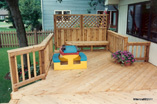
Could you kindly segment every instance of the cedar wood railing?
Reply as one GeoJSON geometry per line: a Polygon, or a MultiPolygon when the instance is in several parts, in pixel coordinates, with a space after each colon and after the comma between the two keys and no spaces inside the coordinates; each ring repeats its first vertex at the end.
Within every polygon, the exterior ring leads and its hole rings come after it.
{"type": "Polygon", "coordinates": [[[148,62],[149,58],[149,54],[150,42],[129,42],[127,45],[127,51],[131,52],[134,56],[136,60],[143,60],[147,62],[148,62]]]}
{"type": "Polygon", "coordinates": [[[36,81],[40,79],[44,79],[45,78],[49,68],[53,54],[53,42],[52,37],[53,39],[53,34],[49,34],[43,42],[38,45],[30,46],[22,48],[11,50],[8,51],[9,62],[10,66],[10,71],[12,83],[12,89],[13,91],[17,91],[19,87],[26,85],[32,82],[36,81]],[[27,61],[28,78],[26,78],[26,76],[23,58],[24,54],[27,55],[27,61]],[[36,60],[36,52],[40,53],[39,54],[38,59],[39,57],[39,68],[40,72],[38,76],[36,72],[37,71],[36,60]],[[18,69],[17,57],[20,56],[21,67],[22,68],[18,69]],[[33,53],[33,65],[31,66],[29,61],[31,57],[30,54],[31,53],[33,53]],[[21,73],[22,78],[19,77],[19,70],[21,73]],[[32,72],[31,67],[33,67],[33,71],[32,72]]]}
{"type": "Polygon", "coordinates": [[[150,42],[128,42],[128,37],[123,35],[121,35],[117,33],[110,30],[108,30],[108,36],[107,34],[109,43],[109,49],[111,52],[115,52],[120,50],[122,51],[126,50],[124,51],[127,51],[131,52],[134,56],[136,60],[141,60],[148,61],[149,59],[149,54],[150,42]]]}
{"type": "MultiPolygon", "coordinates": [[[[55,46],[58,47],[62,45],[69,39],[72,41],[109,41],[109,51],[114,52],[118,51],[119,50],[127,50],[133,53],[136,59],[139,60],[143,60],[148,61],[149,50],[150,44],[149,42],[137,42],[139,43],[132,42],[128,42],[128,37],[124,36],[112,31],[108,30],[107,29],[107,22],[106,22],[102,23],[102,20],[100,21],[100,17],[105,19],[107,21],[106,14],[104,18],[102,15],[84,15],[88,17],[83,18],[85,19],[89,19],[90,23],[89,27],[84,27],[82,23],[81,28],[77,24],[75,28],[71,25],[75,25],[73,23],[67,26],[72,26],[71,28],[64,28],[65,25],[67,25],[66,21],[63,21],[63,24],[60,24],[61,21],[56,22],[57,16],[58,16],[58,20],[60,20],[64,17],[61,15],[56,15],[55,14],[55,19],[54,17],[55,23],[53,24],[57,25],[55,27],[55,46]],[[92,16],[97,20],[99,20],[99,22],[95,21],[94,20],[94,24],[91,18],[92,16]],[[139,46],[141,46],[140,51],[138,49],[139,46]],[[141,50],[146,50],[142,54],[143,51],[141,50]],[[104,24],[103,28],[102,24],[104,24]],[[139,51],[140,53],[138,56],[139,51]],[[132,47],[134,48],[129,48],[132,47]]],[[[12,87],[13,91],[17,91],[19,87],[23,86],[40,79],[44,79],[47,75],[53,53],[53,42],[52,40],[53,34],[50,34],[43,42],[38,45],[31,46],[23,48],[16,49],[8,51],[8,55],[9,59],[11,76],[12,82],[12,87]],[[30,64],[29,60],[27,65],[28,71],[28,78],[25,79],[23,56],[25,53],[27,56],[28,61],[30,57],[30,53],[33,53],[33,77],[31,74],[30,64]],[[39,65],[40,73],[38,76],[36,73],[36,59],[35,57],[37,51],[39,54],[38,59],[39,57],[39,65]],[[17,60],[17,56],[21,56],[21,69],[18,69],[17,60]],[[21,70],[22,77],[20,80],[18,71],[21,70]]],[[[84,16],[76,15],[71,15],[76,19],[82,21],[83,17],[84,16]]],[[[68,17],[69,15],[66,15],[66,19],[67,18],[71,20],[73,19],[68,17]]],[[[86,26],[88,23],[86,24],[85,22],[86,26]]]]}

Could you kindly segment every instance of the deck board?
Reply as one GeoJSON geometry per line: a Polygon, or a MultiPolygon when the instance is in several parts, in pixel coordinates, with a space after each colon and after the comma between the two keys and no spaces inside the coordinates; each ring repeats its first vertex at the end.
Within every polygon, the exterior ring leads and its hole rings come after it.
{"type": "MultiPolygon", "coordinates": [[[[134,65],[128,67],[122,66],[118,64],[115,64],[111,58],[111,53],[107,51],[98,51],[94,52],[85,52],[86,56],[87,54],[88,61],[87,65],[88,69],[82,70],[84,69],[78,70],[72,70],[54,71],[52,65],[49,71],[48,75],[46,79],[35,83],[20,89],[16,92],[12,92],[12,99],[19,99],[19,103],[17,104],[25,104],[26,100],[29,99],[31,100],[34,99],[34,104],[37,102],[44,102],[44,99],[48,104],[52,101],[48,101],[51,99],[56,99],[57,96],[59,100],[55,100],[50,104],[55,104],[58,102],[62,102],[58,104],[74,104],[75,101],[76,103],[77,104],[96,104],[95,102],[96,100],[98,104],[104,104],[104,102],[111,103],[115,103],[115,104],[121,100],[126,102],[124,103],[132,103],[132,100],[131,100],[134,96],[133,91],[146,91],[148,96],[150,94],[150,97],[155,97],[151,95],[152,93],[156,95],[156,92],[150,92],[157,89],[157,67],[152,65],[152,64],[145,62],[137,62],[133,64],[134,65]],[[113,102],[112,98],[114,97],[118,97],[113,102]],[[85,99],[83,102],[79,99],[85,99]],[[72,96],[75,94],[77,96],[72,96]],[[41,99],[43,96],[43,101],[41,99]],[[70,100],[70,99],[74,99],[75,100],[70,100]],[[114,92],[114,94],[111,93],[114,92]],[[127,100],[130,99],[129,101],[127,100]]],[[[142,96],[139,94],[137,94],[137,96],[142,96]]],[[[154,99],[152,102],[154,103],[154,99]]],[[[145,95],[145,92],[141,92],[144,93],[145,95]]],[[[41,104],[43,103],[38,103],[41,104]]]]}
{"type": "Polygon", "coordinates": [[[131,93],[127,92],[102,92],[92,93],[74,94],[61,94],[45,95],[41,95],[33,96],[35,95],[26,96],[22,97],[18,104],[156,104],[157,102],[157,97],[154,96],[157,96],[157,90],[153,90],[155,91],[135,91],[131,93]],[[154,100],[142,101],[137,101],[132,99],[134,98],[151,98],[154,100]]]}

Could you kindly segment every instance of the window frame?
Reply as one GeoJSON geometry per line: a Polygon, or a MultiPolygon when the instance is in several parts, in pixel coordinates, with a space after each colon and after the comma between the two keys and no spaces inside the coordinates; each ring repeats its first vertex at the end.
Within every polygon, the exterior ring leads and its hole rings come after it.
{"type": "MultiPolygon", "coordinates": [[[[150,35],[151,31],[151,19],[150,21],[151,15],[151,8],[152,8],[150,5],[149,19],[148,29],[147,36],[149,37],[146,38],[141,36],[141,28],[140,28],[139,32],[139,33],[140,34],[136,35],[132,33],[134,32],[128,33],[128,22],[129,16],[128,18],[129,11],[129,7],[132,6],[133,6],[133,10],[135,13],[135,6],[141,4],[141,5],[149,3],[152,3],[149,1],[144,1],[146,2],[142,2],[130,4],[128,5],[127,14],[127,21],[126,34],[130,35],[131,36],[136,37],[140,39],[142,39],[153,42],[157,43],[157,41],[150,39],[151,33],[150,35]]],[[[142,13],[140,13],[141,17],[142,20],[142,13]]],[[[143,21],[140,21],[140,26],[141,27],[141,22],[143,21]]],[[[133,30],[133,24],[132,26],[132,32],[133,30]]],[[[135,16],[134,14],[133,16],[135,16]]],[[[141,8],[141,10],[142,10],[142,9],[141,8]]]]}
{"type": "MultiPolygon", "coordinates": [[[[64,12],[65,11],[69,11],[71,15],[71,10],[54,10],[54,14],[56,14],[56,11],[61,11],[62,12],[62,16],[64,12]]],[[[63,16],[62,19],[59,21],[57,19],[57,22],[66,22],[70,22],[71,19],[66,21],[63,19],[63,16]]]]}

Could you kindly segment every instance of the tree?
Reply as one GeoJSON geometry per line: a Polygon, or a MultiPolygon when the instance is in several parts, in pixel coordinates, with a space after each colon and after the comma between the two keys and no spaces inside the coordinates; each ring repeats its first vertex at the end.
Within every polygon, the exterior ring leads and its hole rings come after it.
{"type": "MultiPolygon", "coordinates": [[[[28,46],[26,35],[26,33],[22,19],[21,14],[19,9],[18,0],[6,0],[6,1],[11,12],[11,17],[12,15],[15,24],[17,35],[19,41],[19,45],[20,47],[24,47],[28,46]]],[[[27,59],[25,54],[24,57],[24,65],[27,66],[27,59]]]]}
{"type": "Polygon", "coordinates": [[[86,10],[88,11],[86,12],[91,13],[92,8],[94,10],[96,10],[97,5],[100,4],[103,6],[104,6],[104,4],[105,0],[91,0],[88,4],[90,7],[91,8],[86,10]]]}
{"type": "Polygon", "coordinates": [[[41,6],[40,2],[41,4],[40,0],[19,0],[19,8],[21,12],[22,17],[24,24],[28,25],[26,26],[31,26],[32,29],[37,27],[40,23],[38,20],[41,19],[41,6]]]}

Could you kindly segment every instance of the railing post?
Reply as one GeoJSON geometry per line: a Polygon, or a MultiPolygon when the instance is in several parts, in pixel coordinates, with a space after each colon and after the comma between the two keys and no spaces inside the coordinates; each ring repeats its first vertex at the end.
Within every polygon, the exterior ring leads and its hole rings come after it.
{"type": "Polygon", "coordinates": [[[109,28],[109,14],[106,14],[106,20],[107,26],[106,24],[107,27],[107,31],[109,28]]]}
{"type": "Polygon", "coordinates": [[[34,40],[35,44],[38,44],[38,37],[36,28],[34,28],[34,40]]]}
{"type": "MultiPolygon", "coordinates": [[[[39,51],[39,63],[40,67],[39,65],[40,69],[40,75],[45,73],[45,69],[44,65],[45,67],[44,56],[44,50],[40,50],[42,51],[39,51]]],[[[44,79],[45,79],[45,78],[44,77],[44,79]]]]}
{"type": "Polygon", "coordinates": [[[124,40],[124,51],[128,51],[127,50],[128,38],[129,37],[125,37],[124,40]]]}
{"type": "Polygon", "coordinates": [[[57,35],[59,34],[56,34],[56,15],[54,15],[54,36],[55,46],[55,50],[57,50],[57,45],[58,41],[57,40],[57,35]]]}
{"type": "Polygon", "coordinates": [[[84,40],[83,35],[83,15],[80,15],[80,23],[81,35],[81,41],[83,41],[84,40]]]}
{"type": "Polygon", "coordinates": [[[14,88],[16,87],[13,85],[17,83],[17,79],[16,75],[17,77],[16,72],[16,68],[15,64],[16,66],[15,61],[15,56],[12,56],[12,57],[8,54],[9,59],[10,71],[11,79],[12,85],[12,89],[14,92],[18,90],[18,88],[14,88]]]}
{"type": "Polygon", "coordinates": [[[1,37],[1,33],[0,36],[0,48],[2,48],[1,37]]]}
{"type": "Polygon", "coordinates": [[[150,43],[148,43],[146,47],[146,57],[144,58],[146,58],[145,62],[148,62],[149,60],[149,55],[150,43]]]}

